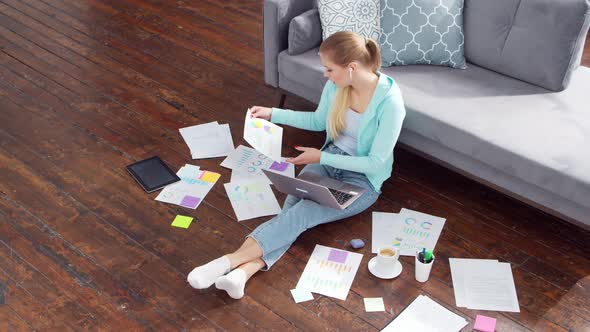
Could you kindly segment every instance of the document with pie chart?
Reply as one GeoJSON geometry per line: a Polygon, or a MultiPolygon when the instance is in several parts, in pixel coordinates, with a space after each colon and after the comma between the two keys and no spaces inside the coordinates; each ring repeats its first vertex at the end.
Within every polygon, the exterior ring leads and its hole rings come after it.
{"type": "Polygon", "coordinates": [[[385,245],[391,245],[400,247],[400,255],[407,256],[415,256],[416,251],[424,249],[433,251],[447,219],[403,208],[399,214],[393,213],[377,212],[373,212],[372,229],[372,252],[377,253],[378,248],[385,245]]]}
{"type": "Polygon", "coordinates": [[[245,119],[244,128],[244,138],[253,148],[262,153],[274,161],[281,162],[281,153],[283,128],[266,120],[258,118],[252,118],[250,109],[248,109],[245,119]]]}
{"type": "Polygon", "coordinates": [[[243,183],[228,183],[224,184],[225,189],[237,218],[240,221],[264,216],[275,215],[281,211],[279,204],[269,184],[262,182],[243,183]]]}

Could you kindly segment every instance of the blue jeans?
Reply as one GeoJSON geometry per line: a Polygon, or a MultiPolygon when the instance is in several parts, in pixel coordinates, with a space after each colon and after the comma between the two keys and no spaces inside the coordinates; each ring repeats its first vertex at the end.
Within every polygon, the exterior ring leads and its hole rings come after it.
{"type": "MultiPolygon", "coordinates": [[[[287,195],[282,211],[272,219],[260,225],[248,236],[257,242],[263,253],[262,260],[266,263],[265,271],[269,269],[275,262],[279,260],[301,233],[308,229],[321,224],[337,221],[361,213],[375,203],[380,194],[373,189],[365,174],[335,168],[319,164],[308,164],[300,173],[311,172],[324,176],[328,176],[340,181],[359,186],[368,189],[365,193],[345,209],[341,210],[323,206],[311,200],[301,199],[291,195],[287,195]]],[[[344,151],[330,143],[324,150],[329,153],[347,155],[344,151]]]]}

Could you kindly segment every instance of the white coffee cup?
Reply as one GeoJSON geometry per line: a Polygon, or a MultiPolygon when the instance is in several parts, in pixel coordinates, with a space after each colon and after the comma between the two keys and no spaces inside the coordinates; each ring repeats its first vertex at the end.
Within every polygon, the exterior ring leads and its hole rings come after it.
{"type": "Polygon", "coordinates": [[[378,249],[376,260],[375,269],[381,273],[385,273],[385,274],[393,272],[398,261],[400,255],[400,251],[399,247],[396,247],[388,245],[387,246],[383,246],[378,249]]]}

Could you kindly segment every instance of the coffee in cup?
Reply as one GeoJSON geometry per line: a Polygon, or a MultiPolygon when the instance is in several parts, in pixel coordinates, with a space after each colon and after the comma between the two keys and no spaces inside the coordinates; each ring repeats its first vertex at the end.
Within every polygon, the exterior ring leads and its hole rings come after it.
{"type": "Polygon", "coordinates": [[[388,248],[382,248],[379,252],[380,255],[383,256],[387,257],[391,257],[395,256],[395,251],[388,248]]]}
{"type": "Polygon", "coordinates": [[[378,251],[378,256],[377,254],[375,269],[381,273],[387,274],[393,272],[399,259],[400,251],[399,247],[396,247],[387,245],[379,248],[378,251]]]}

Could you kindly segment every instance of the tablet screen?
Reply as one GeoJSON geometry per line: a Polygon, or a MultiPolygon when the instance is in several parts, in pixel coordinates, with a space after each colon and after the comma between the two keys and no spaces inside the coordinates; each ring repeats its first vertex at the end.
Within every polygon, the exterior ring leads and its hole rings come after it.
{"type": "Polygon", "coordinates": [[[145,191],[150,192],[154,191],[174,182],[180,181],[180,179],[160,158],[156,156],[132,164],[126,167],[127,169],[138,183],[143,187],[145,191]]]}

